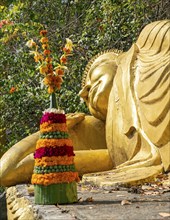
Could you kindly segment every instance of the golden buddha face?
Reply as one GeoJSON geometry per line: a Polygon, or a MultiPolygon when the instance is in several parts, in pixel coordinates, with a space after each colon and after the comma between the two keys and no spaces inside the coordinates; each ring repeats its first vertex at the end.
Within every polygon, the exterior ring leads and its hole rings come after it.
{"type": "Polygon", "coordinates": [[[106,119],[107,110],[108,104],[108,100],[109,96],[112,86],[113,79],[115,75],[117,69],[116,60],[117,55],[113,52],[108,52],[104,54],[95,59],[90,68],[87,74],[84,85],[82,89],[79,94],[84,100],[88,106],[89,110],[93,116],[99,119],[104,120],[106,119]]]}

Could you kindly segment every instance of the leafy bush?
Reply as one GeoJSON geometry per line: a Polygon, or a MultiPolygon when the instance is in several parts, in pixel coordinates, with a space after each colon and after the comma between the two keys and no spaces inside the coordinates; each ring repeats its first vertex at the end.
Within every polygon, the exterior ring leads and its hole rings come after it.
{"type": "Polygon", "coordinates": [[[168,12],[169,0],[162,1],[158,0],[121,0],[103,0],[99,1],[67,0],[56,1],[48,0],[40,0],[34,1],[24,0],[4,1],[0,7],[0,77],[0,112],[1,116],[0,123],[0,129],[5,129],[5,132],[0,132],[0,140],[4,151],[24,137],[38,130],[39,122],[42,112],[49,104],[49,97],[45,89],[42,88],[40,74],[36,74],[33,58],[29,55],[29,51],[25,44],[28,40],[32,38],[36,40],[40,29],[47,29],[48,31],[52,49],[56,60],[60,55],[62,46],[65,42],[65,38],[69,37],[75,45],[74,55],[71,59],[69,66],[70,72],[66,75],[61,90],[56,94],[59,98],[59,105],[65,109],[66,113],[70,112],[81,111],[88,113],[87,109],[77,94],[81,88],[81,79],[85,66],[90,58],[99,52],[107,49],[116,48],[122,50],[127,50],[135,40],[144,26],[152,21],[156,20],[169,18],[168,12]],[[4,137],[6,137],[6,143],[4,143],[4,137]]]}

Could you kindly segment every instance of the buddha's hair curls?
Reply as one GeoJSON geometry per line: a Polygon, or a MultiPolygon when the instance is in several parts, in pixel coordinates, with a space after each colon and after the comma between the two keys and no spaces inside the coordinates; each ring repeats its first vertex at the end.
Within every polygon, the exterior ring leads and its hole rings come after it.
{"type": "Polygon", "coordinates": [[[90,60],[87,64],[84,71],[82,78],[81,88],[82,86],[82,89],[85,85],[86,78],[92,66],[96,60],[96,59],[102,55],[103,55],[107,53],[111,53],[112,52],[116,54],[114,55],[117,55],[123,52],[123,51],[116,49],[110,49],[106,50],[102,52],[99,53],[90,59],[90,60]]]}

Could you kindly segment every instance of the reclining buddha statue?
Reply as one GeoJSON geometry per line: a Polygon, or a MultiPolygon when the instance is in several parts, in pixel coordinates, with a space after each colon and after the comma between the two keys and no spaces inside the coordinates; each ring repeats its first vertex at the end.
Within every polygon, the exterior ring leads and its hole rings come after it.
{"type": "MultiPolygon", "coordinates": [[[[82,83],[82,89],[79,94],[86,103],[91,115],[86,115],[82,113],[67,114],[67,123],[70,136],[73,142],[75,153],[75,163],[77,170],[84,180],[100,185],[112,185],[117,183],[128,184],[136,184],[141,182],[150,180],[160,173],[166,171],[170,171],[170,74],[170,20],[163,20],[148,24],[142,31],[136,41],[127,52],[116,50],[106,51],[97,55],[87,64],[82,83]]],[[[27,137],[16,144],[7,151],[2,157],[0,161],[0,185],[9,186],[19,183],[25,183],[30,181],[34,164],[33,154],[39,135],[38,132],[27,137]]]]}

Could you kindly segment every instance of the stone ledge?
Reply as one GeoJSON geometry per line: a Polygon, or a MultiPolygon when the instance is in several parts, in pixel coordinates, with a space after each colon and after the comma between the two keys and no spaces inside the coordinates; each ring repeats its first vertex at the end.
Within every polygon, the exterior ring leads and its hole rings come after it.
{"type": "Polygon", "coordinates": [[[57,207],[54,205],[48,205],[48,210],[46,205],[38,205],[34,204],[34,199],[33,186],[21,185],[17,185],[15,186],[9,187],[6,192],[7,211],[8,219],[9,220],[56,220],[58,219],[63,220],[67,219],[68,220],[72,220],[73,218],[70,214],[66,213],[65,212],[63,216],[62,210],[57,207]]]}

